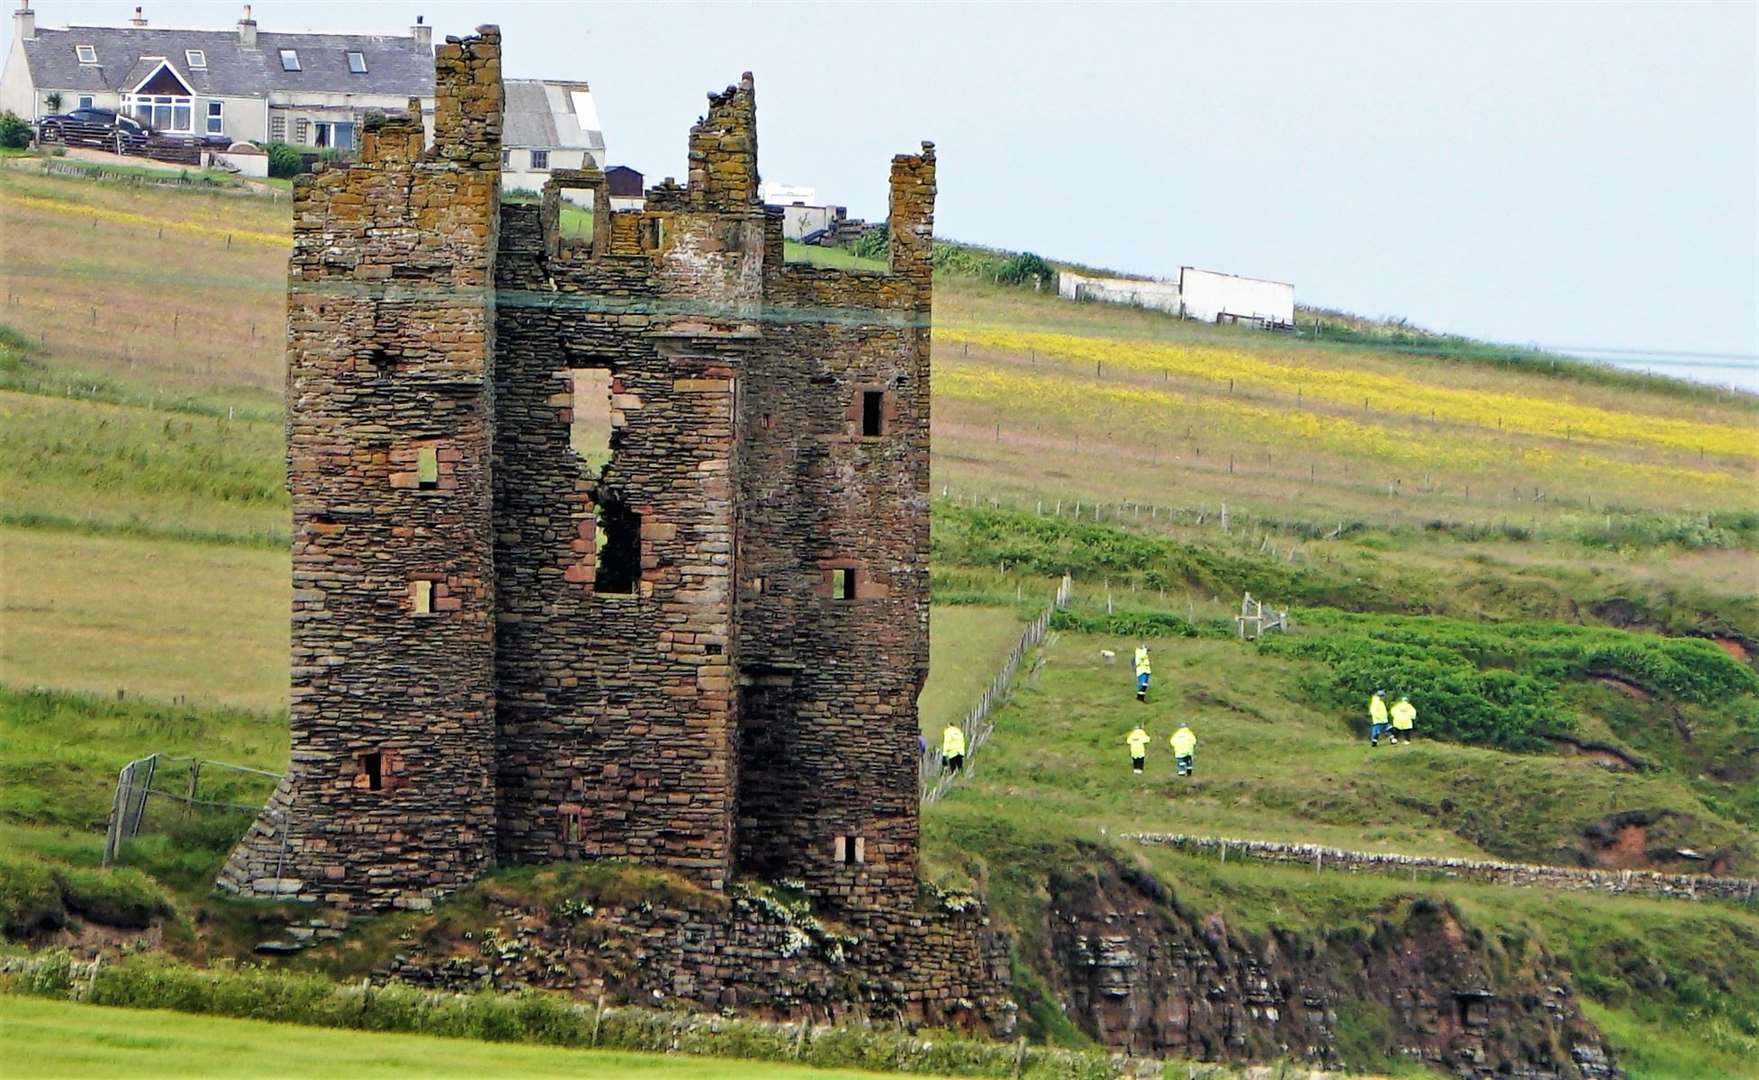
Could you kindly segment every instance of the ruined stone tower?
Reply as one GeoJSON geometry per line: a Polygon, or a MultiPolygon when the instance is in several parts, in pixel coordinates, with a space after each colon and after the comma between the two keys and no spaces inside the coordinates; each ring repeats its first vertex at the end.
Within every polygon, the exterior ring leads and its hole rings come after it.
{"type": "Polygon", "coordinates": [[[927,672],[929,503],[929,340],[935,160],[932,145],[892,161],[889,271],[843,271],[784,263],[780,216],[760,204],[752,76],[714,96],[690,133],[688,184],[653,187],[640,210],[614,212],[598,170],[554,172],[538,203],[501,203],[499,32],[487,28],[437,49],[435,145],[424,148],[419,114],[368,121],[357,165],[325,170],[297,184],[289,295],[288,447],[294,530],[292,767],[220,877],[227,890],[372,908],[422,907],[500,863],[619,858],[672,869],[716,891],[734,875],[801,880],[818,907],[865,935],[861,963],[898,998],[965,1000],[1006,982],[994,939],[918,909],[918,695],[927,672]],[[576,409],[609,412],[608,461],[570,443],[576,409]],[[564,191],[595,206],[589,237],[562,229],[564,191]]]}

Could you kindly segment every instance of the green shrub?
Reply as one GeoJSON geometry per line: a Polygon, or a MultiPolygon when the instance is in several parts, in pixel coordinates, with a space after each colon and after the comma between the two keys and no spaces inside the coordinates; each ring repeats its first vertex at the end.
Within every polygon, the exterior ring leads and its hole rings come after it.
{"type": "Polygon", "coordinates": [[[849,253],[859,258],[876,259],[884,260],[889,258],[889,229],[884,225],[868,227],[848,248],[849,253]]]}
{"type": "Polygon", "coordinates": [[[1000,284],[1025,285],[1037,280],[1054,287],[1057,279],[1056,271],[1042,257],[1030,252],[1024,252],[1008,258],[996,272],[995,279],[1000,284]]]}
{"type": "Polygon", "coordinates": [[[1055,612],[1050,623],[1052,629],[1081,633],[1115,636],[1137,639],[1174,637],[1193,638],[1202,636],[1225,637],[1233,633],[1227,623],[1206,619],[1201,625],[1173,612],[1145,610],[1120,610],[1108,613],[1066,608],[1055,612]]]}
{"type": "Polygon", "coordinates": [[[298,149],[282,142],[268,142],[255,144],[266,151],[269,158],[269,176],[279,178],[291,178],[304,171],[304,158],[298,149]]]}
{"type": "Polygon", "coordinates": [[[0,112],[0,148],[9,149],[22,149],[29,146],[33,133],[30,124],[16,114],[9,111],[0,112]]]}
{"type": "Polygon", "coordinates": [[[933,245],[932,262],[936,274],[958,277],[981,278],[993,281],[1007,258],[1006,254],[969,245],[937,240],[933,245]]]}
{"type": "Polygon", "coordinates": [[[1523,752],[1544,747],[1544,733],[1567,730],[1574,724],[1572,711],[1559,693],[1561,683],[1593,676],[1611,676],[1688,701],[1707,704],[1759,693],[1759,675],[1707,641],[1546,622],[1486,625],[1445,618],[1354,614],[1313,610],[1299,613],[1308,633],[1266,638],[1260,646],[1263,651],[1320,660],[1325,670],[1307,684],[1317,700],[1359,717],[1370,694],[1379,689],[1410,695],[1424,733],[1523,752]]]}

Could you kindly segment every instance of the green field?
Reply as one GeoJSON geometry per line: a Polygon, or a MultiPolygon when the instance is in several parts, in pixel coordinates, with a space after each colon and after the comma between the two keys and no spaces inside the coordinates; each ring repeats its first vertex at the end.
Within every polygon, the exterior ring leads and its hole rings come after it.
{"type": "MultiPolygon", "coordinates": [[[[1412,894],[1445,896],[1476,929],[1540,941],[1566,961],[1579,993],[1639,1078],[1732,1076],[1759,1054],[1759,918],[1748,908],[1574,896],[1239,865],[1115,843],[1119,832],[1170,831],[1324,843],[1348,848],[1636,867],[1759,873],[1759,692],[1759,400],[1464,342],[1429,340],[1351,323],[1329,338],[1270,336],[1085,303],[948,273],[936,280],[932,672],[919,704],[930,731],[967,709],[1066,569],[1078,596],[966,779],[924,817],[925,872],[950,884],[978,884],[1022,941],[1023,1013],[1033,1036],[1078,1043],[1085,1037],[1031,989],[1046,880],[1091,841],[1167,883],[1183,903],[1260,934],[1373,924],[1377,912],[1412,894]],[[1359,726],[1366,684],[1389,680],[1419,703],[1418,741],[1369,752],[1359,726]],[[1244,591],[1295,611],[1294,633],[1261,646],[1236,641],[1230,620],[1244,591]],[[1198,776],[1175,780],[1164,740],[1180,719],[1198,730],[1198,776]],[[1140,639],[1156,653],[1150,703],[1134,702],[1125,657],[1140,639]],[[1122,736],[1140,719],[1154,738],[1147,777],[1129,775],[1122,736]]],[[[289,512],[281,474],[282,315],[287,203],[121,187],[0,170],[0,736],[0,917],[78,921],[87,908],[173,906],[162,948],[195,962],[247,954],[249,921],[206,888],[238,824],[229,819],[142,838],[126,860],[145,876],[94,872],[115,769],[147,752],[191,753],[274,770],[285,765],[289,512]]],[[[94,1033],[52,1040],[56,1075],[92,1075],[122,1042],[94,1033]]],[[[140,1038],[186,1038],[193,1072],[223,1026],[202,1021],[140,1038]]],[[[371,957],[302,957],[301,964],[354,975],[371,957]]],[[[560,1051],[533,1051],[531,1069],[597,1067],[560,1051]]],[[[114,1066],[145,1075],[171,1067],[163,1053],[114,1066]]],[[[788,257],[840,264],[846,253],[790,249],[788,257]]]]}
{"type": "Polygon", "coordinates": [[[987,687],[1021,636],[1024,626],[1016,611],[1010,608],[942,604],[931,608],[931,673],[918,702],[921,726],[931,737],[949,723],[958,722],[987,687]]]}
{"type": "Polygon", "coordinates": [[[758,1062],[529,1046],[376,1032],[343,1031],[250,1020],[192,1016],[173,1012],[93,1006],[0,995],[0,1046],[5,1046],[5,1076],[19,1080],[68,1080],[122,1077],[155,1078],[274,1076],[288,1080],[347,1078],[475,1078],[484,1076],[584,1080],[630,1076],[698,1080],[770,1076],[814,1080],[842,1080],[879,1074],[758,1062]]]}

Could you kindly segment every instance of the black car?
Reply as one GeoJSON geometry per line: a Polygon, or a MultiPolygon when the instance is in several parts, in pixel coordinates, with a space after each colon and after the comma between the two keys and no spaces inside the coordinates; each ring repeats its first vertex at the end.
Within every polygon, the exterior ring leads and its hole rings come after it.
{"type": "Polygon", "coordinates": [[[144,147],[154,133],[134,118],[105,109],[80,108],[64,114],[46,116],[39,121],[38,134],[40,143],[57,143],[95,146],[121,154],[144,147]]]}

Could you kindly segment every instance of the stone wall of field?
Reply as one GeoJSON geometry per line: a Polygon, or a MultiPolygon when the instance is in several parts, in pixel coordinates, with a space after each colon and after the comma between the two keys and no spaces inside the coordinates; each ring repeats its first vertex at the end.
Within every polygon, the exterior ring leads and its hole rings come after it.
{"type": "Polygon", "coordinates": [[[1759,880],[1636,870],[1599,870],[1477,860],[1349,851],[1321,846],[1169,834],[1126,834],[1122,839],[1146,845],[1157,845],[1210,853],[1223,858],[1242,858],[1305,865],[1321,871],[1332,870],[1395,876],[1404,875],[1435,876],[1500,885],[1605,893],[1654,896],[1690,900],[1731,900],[1752,902],[1759,897],[1759,880]]]}

